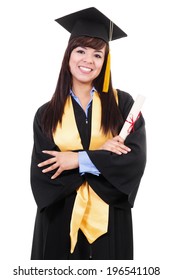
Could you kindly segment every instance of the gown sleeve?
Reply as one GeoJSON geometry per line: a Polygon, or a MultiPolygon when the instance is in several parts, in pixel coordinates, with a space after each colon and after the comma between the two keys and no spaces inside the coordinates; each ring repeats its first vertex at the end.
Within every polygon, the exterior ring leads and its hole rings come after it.
{"type": "Polygon", "coordinates": [[[58,178],[52,180],[51,177],[55,170],[46,174],[42,173],[42,169],[37,166],[37,164],[51,157],[42,153],[43,150],[58,150],[58,148],[55,144],[53,140],[49,139],[43,132],[41,128],[41,115],[45,108],[46,104],[40,107],[36,113],[34,120],[33,128],[34,132],[34,144],[32,153],[31,164],[31,173],[30,171],[31,176],[30,178],[32,191],[37,205],[40,211],[57,201],[60,200],[69,195],[73,192],[82,184],[84,179],[80,175],[78,169],[74,169],[70,171],[66,171],[61,174],[58,178]]]}
{"type": "MultiPolygon", "coordinates": [[[[129,207],[133,207],[134,202],[138,189],[145,168],[146,162],[146,141],[145,122],[142,114],[135,123],[134,129],[128,136],[125,141],[126,145],[131,148],[131,152],[127,154],[118,155],[112,152],[104,150],[99,150],[87,151],[88,155],[93,163],[102,174],[99,176],[100,184],[98,184],[92,175],[88,174],[88,180],[94,189],[107,203],[117,205],[123,208],[129,207]]],[[[122,113],[124,122],[132,106],[134,101],[130,95],[124,92],[119,91],[119,107],[122,113]]]]}

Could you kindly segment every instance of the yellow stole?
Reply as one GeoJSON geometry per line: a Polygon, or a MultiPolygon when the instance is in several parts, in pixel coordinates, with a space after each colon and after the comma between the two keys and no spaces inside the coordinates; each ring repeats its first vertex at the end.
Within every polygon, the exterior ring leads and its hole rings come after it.
{"type": "MultiPolygon", "coordinates": [[[[108,222],[109,209],[109,205],[102,200],[92,189],[86,181],[78,189],[73,208],[70,227],[71,249],[71,253],[73,253],[76,243],[77,243],[78,231],[80,229],[82,230],[87,239],[90,244],[94,242],[100,236],[107,232],[108,222]]],[[[69,96],[66,102],[62,120],[62,124],[58,123],[54,134],[53,135],[54,141],[61,151],[71,151],[81,149],[83,149],[76,123],[75,118],[71,97],[69,96]]],[[[113,137],[111,133],[109,133],[105,136],[100,128],[101,122],[101,102],[99,96],[97,92],[95,92],[93,97],[92,106],[91,138],[89,150],[95,150],[103,144],[109,139],[113,137]]]]}

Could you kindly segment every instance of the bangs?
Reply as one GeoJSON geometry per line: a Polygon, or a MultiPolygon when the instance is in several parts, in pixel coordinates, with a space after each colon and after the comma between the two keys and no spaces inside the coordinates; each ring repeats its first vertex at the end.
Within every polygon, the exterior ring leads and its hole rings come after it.
{"type": "Polygon", "coordinates": [[[83,36],[81,37],[79,37],[71,39],[71,42],[73,46],[73,48],[80,47],[78,46],[84,47],[88,47],[98,50],[102,49],[106,44],[108,47],[108,44],[103,40],[99,38],[83,36]]]}

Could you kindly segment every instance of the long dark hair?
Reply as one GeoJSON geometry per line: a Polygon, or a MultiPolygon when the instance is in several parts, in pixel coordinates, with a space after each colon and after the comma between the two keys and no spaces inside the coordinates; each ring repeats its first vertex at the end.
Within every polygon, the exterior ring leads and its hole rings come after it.
{"type": "Polygon", "coordinates": [[[42,126],[43,130],[47,136],[51,138],[52,134],[55,130],[58,122],[61,122],[64,110],[65,103],[72,87],[72,77],[69,68],[69,61],[72,50],[79,46],[86,47],[90,47],[99,50],[106,45],[105,60],[101,71],[98,77],[93,81],[93,85],[96,89],[99,94],[101,100],[102,112],[101,128],[102,128],[104,134],[107,134],[110,129],[114,136],[117,134],[119,129],[122,124],[122,117],[115,100],[114,93],[112,86],[112,82],[110,77],[109,89],[107,93],[102,92],[103,84],[107,58],[109,51],[109,45],[100,39],[83,36],[82,37],[72,38],[69,42],[63,58],[62,64],[56,88],[54,93],[44,112],[42,120],[42,126]]]}

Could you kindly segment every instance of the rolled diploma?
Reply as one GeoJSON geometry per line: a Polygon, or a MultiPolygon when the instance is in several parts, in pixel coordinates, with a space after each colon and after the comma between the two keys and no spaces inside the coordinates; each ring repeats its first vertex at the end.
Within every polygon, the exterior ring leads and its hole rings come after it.
{"type": "Polygon", "coordinates": [[[141,95],[138,95],[129,113],[119,134],[119,136],[121,136],[125,141],[126,137],[130,134],[130,132],[133,127],[132,123],[136,121],[140,112],[142,107],[145,100],[145,97],[141,95]]]}

